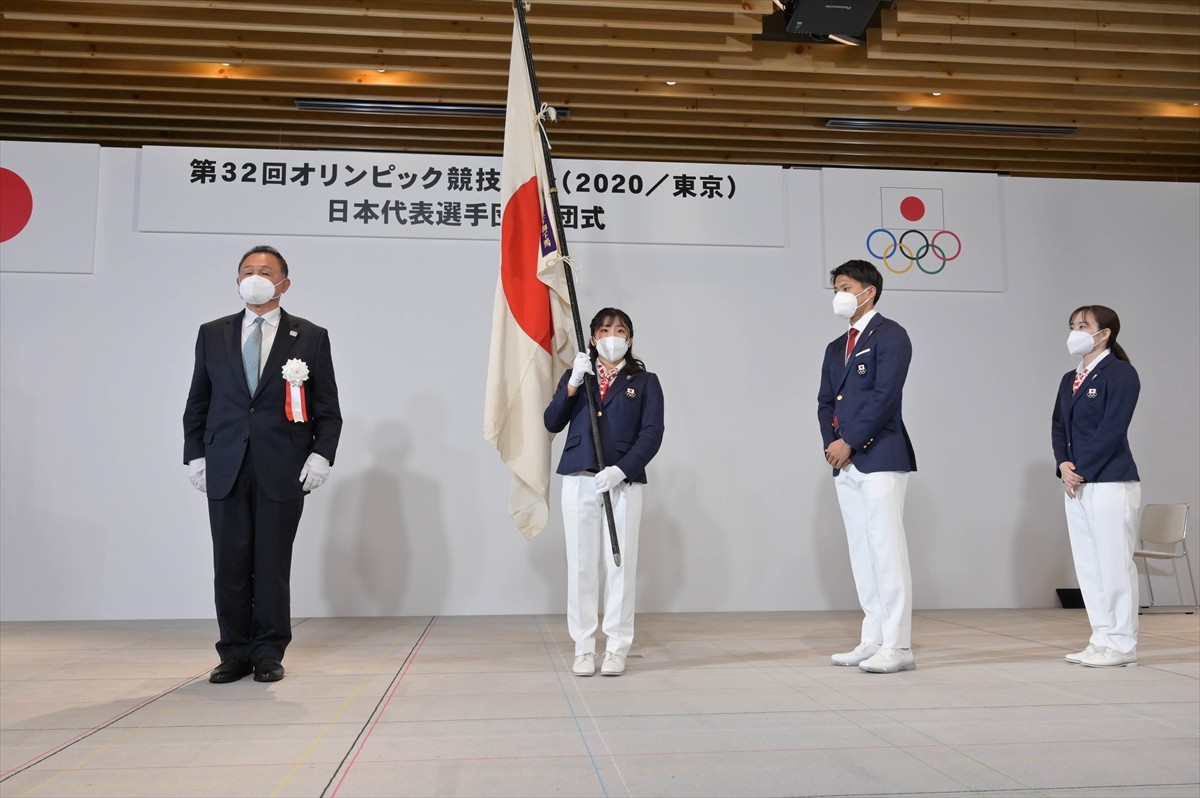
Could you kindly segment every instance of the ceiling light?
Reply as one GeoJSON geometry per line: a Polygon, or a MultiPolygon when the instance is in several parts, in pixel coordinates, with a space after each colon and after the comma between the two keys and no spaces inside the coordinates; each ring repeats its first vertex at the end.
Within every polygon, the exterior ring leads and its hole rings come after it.
{"type": "Polygon", "coordinates": [[[1073,135],[1078,129],[1072,127],[1062,127],[1018,125],[940,122],[929,122],[910,120],[891,120],[834,118],[827,121],[826,127],[831,129],[852,130],[882,130],[948,133],[981,133],[1007,135],[1059,136],[1073,135]]]}
{"type": "Polygon", "coordinates": [[[376,70],[378,73],[386,73],[387,70],[382,68],[380,68],[376,70]]]}
{"type": "Polygon", "coordinates": [[[665,81],[666,85],[670,86],[674,86],[677,82],[673,80],[667,80],[669,81],[665,81]]]}
{"type": "Polygon", "coordinates": [[[938,91],[931,92],[931,96],[937,97],[942,95],[942,92],[938,91]]]}
{"type": "MultiPolygon", "coordinates": [[[[308,110],[359,113],[427,115],[504,117],[506,112],[505,105],[430,103],[399,101],[352,100],[309,98],[297,98],[294,102],[297,109],[308,110]]],[[[570,116],[570,110],[565,107],[556,109],[559,120],[570,116]]]]}

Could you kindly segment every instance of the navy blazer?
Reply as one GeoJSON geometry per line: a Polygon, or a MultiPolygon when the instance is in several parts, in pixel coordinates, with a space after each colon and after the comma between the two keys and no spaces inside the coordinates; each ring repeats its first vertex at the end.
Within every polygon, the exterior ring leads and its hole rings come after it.
{"type": "Polygon", "coordinates": [[[844,355],[849,331],[828,344],[824,357],[817,413],[823,442],[826,449],[837,437],[845,440],[853,450],[852,462],[856,469],[865,473],[888,471],[908,472],[917,470],[914,450],[902,419],[902,394],[912,355],[911,343],[907,333],[901,325],[876,313],[856,340],[854,350],[847,362],[844,355]]]}
{"type": "MultiPolygon", "coordinates": [[[[600,436],[605,466],[618,466],[630,482],[647,483],[645,468],[660,448],[664,430],[664,406],[662,389],[656,375],[646,371],[630,376],[623,368],[598,404],[600,436]]],[[[557,473],[567,475],[582,471],[597,471],[597,464],[589,417],[588,404],[583,385],[573,396],[566,395],[570,373],[569,369],[560,380],[555,393],[543,414],[546,429],[555,434],[570,424],[557,473]]]]}
{"type": "Polygon", "coordinates": [[[1062,478],[1058,465],[1064,462],[1073,462],[1076,472],[1087,482],[1139,481],[1139,475],[1129,447],[1127,434],[1140,391],[1140,381],[1134,366],[1117,358],[1111,351],[1087,375],[1077,391],[1071,394],[1076,371],[1068,371],[1060,381],[1052,419],[1052,440],[1057,475],[1062,478]]]}
{"type": "Polygon", "coordinates": [[[242,361],[241,336],[244,311],[201,325],[197,338],[194,372],[183,418],[185,463],[200,457],[206,458],[207,496],[212,500],[224,499],[231,491],[249,445],[253,442],[253,456],[261,489],[275,501],[295,500],[305,495],[298,477],[310,452],[317,452],[333,463],[342,426],[342,422],[327,330],[281,309],[277,330],[254,396],[250,396],[242,361]],[[288,421],[285,412],[285,383],[281,372],[285,361],[296,357],[306,363],[311,374],[305,384],[308,422],[288,421]]]}

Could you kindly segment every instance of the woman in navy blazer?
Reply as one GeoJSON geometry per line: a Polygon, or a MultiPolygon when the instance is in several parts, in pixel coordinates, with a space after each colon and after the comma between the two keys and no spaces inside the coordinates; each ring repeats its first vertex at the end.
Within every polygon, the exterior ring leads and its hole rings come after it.
{"type": "Polygon", "coordinates": [[[575,644],[574,675],[591,677],[595,672],[600,560],[606,561],[603,631],[607,639],[601,674],[611,676],[622,675],[633,638],[637,553],[645,469],[661,445],[664,427],[663,395],[659,380],[633,354],[633,324],[628,314],[616,308],[604,308],[591,320],[589,353],[578,352],[573,369],[564,374],[544,414],[545,427],[554,434],[569,426],[557,474],[562,475],[562,506],[568,566],[568,630],[575,644]],[[591,382],[585,388],[585,374],[595,374],[598,387],[597,412],[605,468],[598,467],[590,423],[588,401],[580,389],[592,390],[591,382]],[[619,567],[606,555],[608,538],[602,494],[610,492],[622,563],[619,567]]]}
{"type": "Polygon", "coordinates": [[[1078,580],[1093,633],[1085,650],[1064,657],[1070,662],[1092,667],[1135,665],[1139,607],[1137,571],[1132,556],[1136,545],[1140,502],[1140,480],[1128,443],[1128,430],[1140,391],[1140,381],[1124,350],[1117,342],[1121,322],[1114,310],[1097,304],[1078,308],[1070,316],[1069,353],[1083,358],[1077,368],[1062,375],[1052,418],[1052,443],[1058,475],[1062,480],[1069,537],[1078,580]]]}

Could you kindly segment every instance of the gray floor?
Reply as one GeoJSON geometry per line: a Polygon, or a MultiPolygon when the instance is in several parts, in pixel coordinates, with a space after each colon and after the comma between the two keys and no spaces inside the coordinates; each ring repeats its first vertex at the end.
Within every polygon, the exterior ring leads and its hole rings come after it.
{"type": "Polygon", "coordinates": [[[1086,669],[1061,659],[1086,643],[1087,620],[1080,609],[924,611],[914,617],[917,671],[877,676],[829,665],[828,654],[854,646],[859,619],[857,612],[641,614],[628,672],[620,678],[570,676],[571,649],[562,616],[298,619],[282,683],[208,684],[215,623],[199,621],[0,623],[0,795],[7,796],[860,796],[1187,796],[1200,795],[1200,625],[1195,614],[1142,616],[1139,668],[1086,669]]]}

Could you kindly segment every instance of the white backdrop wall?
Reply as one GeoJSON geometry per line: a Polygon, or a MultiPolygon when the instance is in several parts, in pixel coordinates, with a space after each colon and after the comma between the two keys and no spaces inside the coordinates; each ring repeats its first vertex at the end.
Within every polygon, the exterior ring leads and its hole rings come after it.
{"type": "MultiPolygon", "coordinates": [[[[1122,315],[1122,342],[1142,375],[1143,391],[1131,434],[1146,502],[1185,501],[1200,510],[1200,375],[1195,318],[1200,290],[1200,186],[1172,184],[1002,178],[1006,291],[984,293],[884,291],[879,310],[908,327],[915,351],[904,407],[920,465],[908,488],[907,520],[917,608],[1054,606],[1056,588],[1075,584],[1048,437],[1057,379],[1075,364],[1065,351],[1068,312],[1081,303],[1109,304],[1122,315]]],[[[259,237],[136,233],[137,150],[102,150],[94,275],[0,273],[0,618],[18,620],[212,617],[211,554],[204,498],[190,487],[182,461],[181,422],[198,324],[238,310],[234,279],[237,260],[259,237]]],[[[584,319],[605,303],[628,309],[636,325],[636,352],[662,379],[668,405],[665,444],[650,468],[638,581],[640,611],[824,610],[857,607],[839,514],[814,417],[822,348],[841,331],[820,276],[849,255],[822,254],[817,171],[787,171],[786,248],[574,245],[584,319]]],[[[550,527],[527,543],[506,515],[509,474],[482,438],[482,406],[498,248],[494,242],[290,237],[270,239],[288,257],[294,282],[284,306],[330,329],[346,424],[332,479],[307,501],[293,560],[293,612],[298,616],[557,613],[564,610],[565,566],[555,478],[550,527]]],[[[1160,600],[1176,600],[1180,590],[1158,569],[1160,600]]]]}

